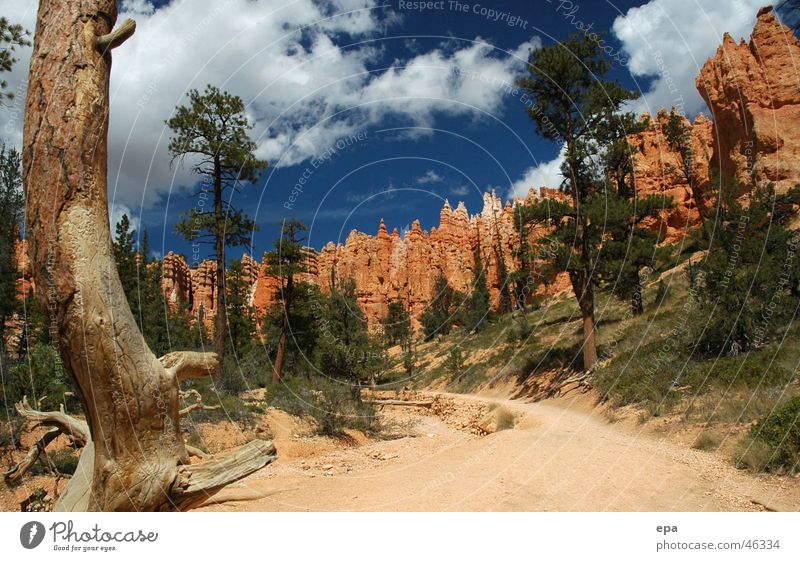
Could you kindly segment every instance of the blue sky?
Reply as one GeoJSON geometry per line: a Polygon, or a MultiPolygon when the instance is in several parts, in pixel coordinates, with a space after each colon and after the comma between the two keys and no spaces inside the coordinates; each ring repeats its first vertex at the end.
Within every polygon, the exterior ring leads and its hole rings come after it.
{"type": "MultiPolygon", "coordinates": [[[[537,136],[524,110],[523,101],[509,86],[523,71],[528,49],[550,44],[588,26],[602,33],[615,62],[612,76],[644,95],[631,109],[641,111],[679,102],[690,116],[705,108],[694,88],[694,77],[728,30],[736,38],[749,36],[761,0],[612,2],[526,1],[438,2],[418,11],[412,2],[364,0],[185,0],[170,3],[135,0],[120,2],[122,16],[137,19],[137,34],[114,54],[109,154],[109,198],[113,218],[127,211],[150,233],[151,248],[160,254],[170,250],[185,254],[190,262],[210,256],[209,248],[194,249],[172,232],[180,214],[198,204],[189,167],[171,166],[165,149],[170,135],[163,122],[191,89],[211,83],[241,96],[247,104],[260,154],[272,162],[257,185],[248,185],[234,199],[261,227],[254,237],[253,254],[258,257],[272,244],[282,218],[298,217],[310,226],[309,244],[318,249],[329,241],[343,242],[352,229],[375,234],[380,219],[401,230],[417,217],[425,230],[437,225],[443,200],[464,201],[471,214],[480,211],[483,192],[492,188],[505,198],[535,186],[557,184],[558,146],[537,136]]],[[[3,13],[33,29],[35,2],[11,0],[3,13]]],[[[6,140],[19,143],[19,119],[13,108],[0,118],[6,140]]],[[[12,88],[23,89],[28,54],[24,52],[9,81],[12,88]]],[[[244,249],[231,248],[227,254],[238,258],[244,249]]]]}

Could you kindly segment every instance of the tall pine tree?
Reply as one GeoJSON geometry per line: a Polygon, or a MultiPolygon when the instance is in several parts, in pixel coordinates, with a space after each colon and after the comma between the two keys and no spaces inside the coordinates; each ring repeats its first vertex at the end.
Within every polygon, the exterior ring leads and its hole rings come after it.
{"type": "Polygon", "coordinates": [[[231,191],[238,191],[243,183],[254,183],[268,163],[255,157],[256,144],[247,136],[252,127],[244,113],[245,107],[241,98],[208,85],[203,93],[190,89],[188,105],[178,107],[173,116],[165,122],[174,134],[168,148],[174,160],[190,156],[194,162],[193,171],[202,178],[201,197],[211,193],[214,208],[208,210],[200,204],[184,216],[176,227],[176,231],[190,241],[205,241],[213,244],[216,263],[217,294],[214,339],[219,362],[224,363],[226,318],[225,247],[248,245],[257,226],[243,211],[235,208],[231,202],[231,191]]]}

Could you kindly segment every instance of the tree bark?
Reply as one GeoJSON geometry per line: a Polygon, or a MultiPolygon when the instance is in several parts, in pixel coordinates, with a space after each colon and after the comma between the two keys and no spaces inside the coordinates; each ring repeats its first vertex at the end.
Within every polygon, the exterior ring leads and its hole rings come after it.
{"type": "Polygon", "coordinates": [[[586,271],[583,270],[579,271],[571,271],[570,274],[573,290],[578,301],[582,316],[583,324],[583,367],[584,371],[589,371],[595,364],[597,360],[596,341],[596,329],[594,313],[594,300],[593,289],[591,281],[591,275],[586,271]]]}
{"type": "Polygon", "coordinates": [[[179,425],[178,377],[175,371],[167,370],[149,349],[127,304],[113,256],[107,202],[107,145],[111,49],[133,33],[127,22],[120,33],[111,33],[117,16],[115,0],[83,0],[71,2],[40,0],[24,118],[23,174],[26,191],[26,234],[37,298],[48,316],[50,330],[67,370],[76,383],[92,438],[84,451],[81,460],[87,474],[81,507],[91,510],[160,510],[175,506],[174,486],[187,477],[180,465],[189,462],[179,425]]]}
{"type": "Polygon", "coordinates": [[[282,327],[278,342],[274,367],[271,383],[273,385],[277,384],[281,379],[283,363],[284,362],[287,339],[285,327],[282,327]]]}

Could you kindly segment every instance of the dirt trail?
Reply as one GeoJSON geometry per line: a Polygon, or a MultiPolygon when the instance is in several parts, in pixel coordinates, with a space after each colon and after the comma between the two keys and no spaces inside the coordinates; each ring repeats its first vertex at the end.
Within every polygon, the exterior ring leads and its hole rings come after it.
{"type": "MultiPolygon", "coordinates": [[[[296,510],[329,511],[385,510],[390,511],[613,511],[617,510],[650,511],[764,510],[763,504],[778,510],[800,510],[800,481],[790,478],[756,477],[736,469],[717,455],[691,449],[666,438],[659,439],[639,428],[611,424],[582,398],[545,401],[532,404],[479,396],[452,396],[460,399],[500,403],[518,415],[517,427],[481,437],[453,428],[435,416],[414,413],[417,423],[409,437],[335,448],[310,457],[282,457],[278,462],[221,494],[220,498],[247,499],[204,507],[210,510],[254,511],[296,510]]],[[[291,431],[276,435],[276,446],[281,452],[281,443],[291,431]]]]}

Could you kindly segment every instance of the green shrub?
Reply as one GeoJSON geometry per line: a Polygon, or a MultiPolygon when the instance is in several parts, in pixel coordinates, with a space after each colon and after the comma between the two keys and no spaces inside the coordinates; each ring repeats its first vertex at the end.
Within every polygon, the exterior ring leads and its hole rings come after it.
{"type": "Polygon", "coordinates": [[[355,429],[367,432],[373,432],[379,429],[377,414],[373,405],[359,400],[352,386],[333,380],[313,380],[293,378],[267,389],[265,399],[268,404],[295,416],[310,419],[314,422],[317,434],[337,436],[342,434],[345,429],[355,429]]]}
{"type": "Polygon", "coordinates": [[[794,397],[783,405],[751,427],[750,436],[753,440],[768,446],[771,452],[762,469],[775,472],[797,472],[800,468],[800,397],[794,397]]]}
{"type": "Polygon", "coordinates": [[[72,385],[56,349],[51,344],[37,343],[31,348],[25,360],[12,367],[10,373],[10,381],[5,388],[7,401],[14,402],[21,400],[22,396],[26,394],[31,404],[40,402],[37,408],[49,410],[56,409],[63,403],[65,392],[72,391],[72,385]]]}
{"type": "Polygon", "coordinates": [[[49,454],[49,459],[53,466],[59,473],[67,475],[73,475],[79,462],[80,452],[71,447],[67,446],[53,453],[49,454]]]}
{"type": "Polygon", "coordinates": [[[458,376],[464,371],[464,359],[462,351],[459,345],[457,344],[451,348],[447,358],[444,362],[444,366],[448,373],[449,373],[453,376],[458,376]]]}
{"type": "Polygon", "coordinates": [[[19,448],[21,444],[20,439],[22,432],[25,427],[25,421],[20,417],[15,415],[7,421],[0,424],[0,449],[13,448],[19,448]]]}

